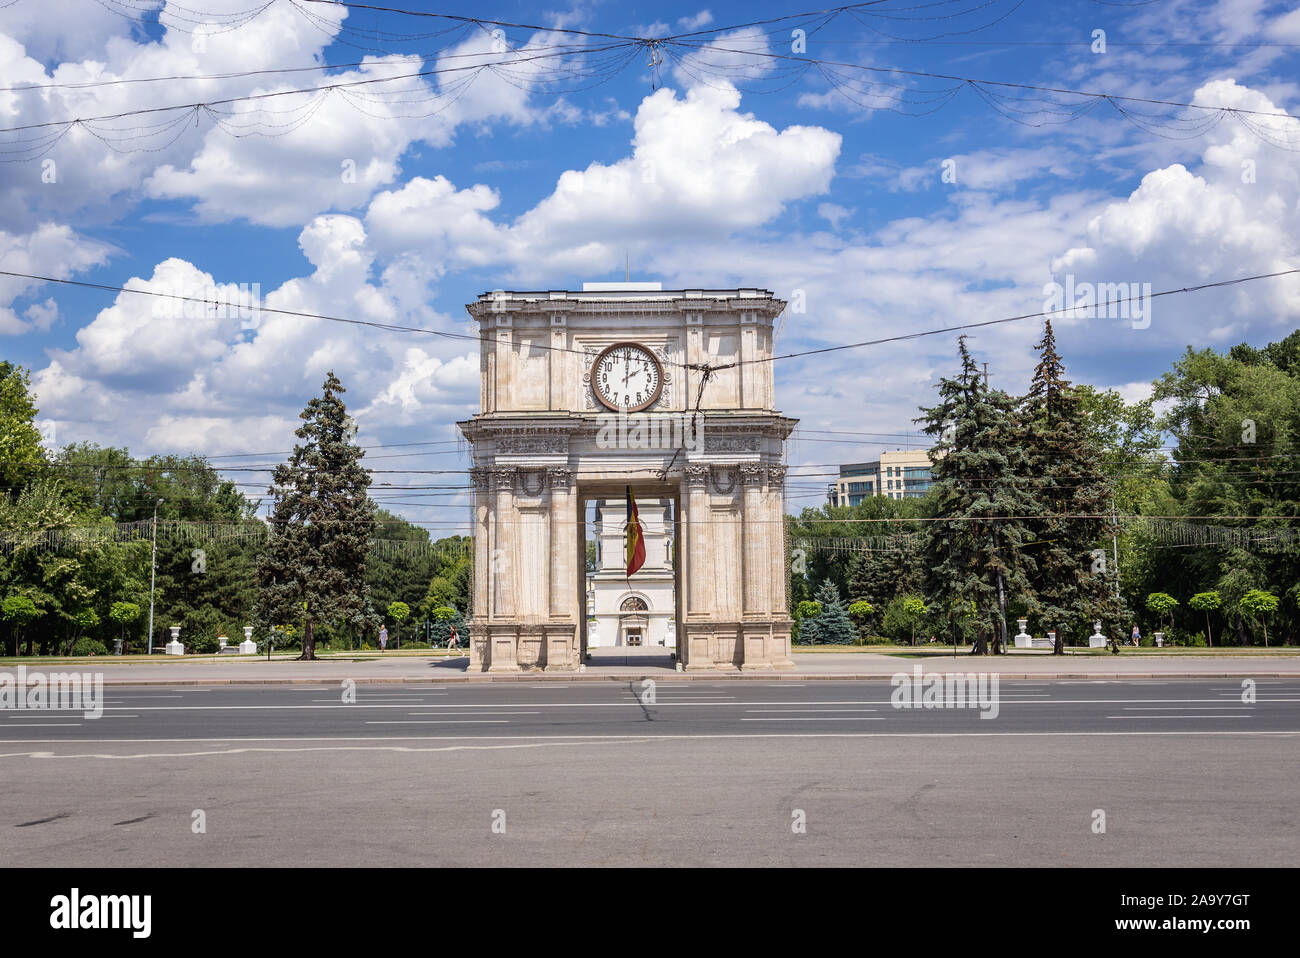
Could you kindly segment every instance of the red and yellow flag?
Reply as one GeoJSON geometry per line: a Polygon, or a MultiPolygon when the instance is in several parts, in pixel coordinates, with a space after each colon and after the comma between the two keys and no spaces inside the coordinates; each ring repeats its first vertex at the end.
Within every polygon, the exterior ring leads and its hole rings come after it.
{"type": "Polygon", "coordinates": [[[626,488],[627,514],[627,522],[625,530],[626,577],[629,577],[643,566],[646,556],[644,533],[640,522],[636,504],[629,484],[626,488]]]}

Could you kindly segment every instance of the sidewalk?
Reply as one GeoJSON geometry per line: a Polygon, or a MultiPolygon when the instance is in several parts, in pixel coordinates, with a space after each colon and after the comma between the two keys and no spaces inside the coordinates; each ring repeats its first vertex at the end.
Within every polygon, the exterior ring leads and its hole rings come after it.
{"type": "MultiPolygon", "coordinates": [[[[330,658],[313,662],[255,659],[199,659],[150,662],[113,662],[111,658],[59,663],[32,661],[27,672],[102,672],[107,685],[233,685],[337,683],[349,678],[362,683],[563,682],[650,678],[695,681],[728,681],[887,680],[893,675],[920,666],[924,672],[984,672],[1010,679],[1060,678],[1086,680],[1200,678],[1300,678],[1300,654],[1174,655],[1122,653],[1117,656],[1082,655],[1055,657],[1041,652],[979,657],[964,654],[796,653],[793,671],[732,673],[718,672],[677,672],[663,656],[646,658],[644,664],[621,656],[612,664],[593,664],[578,672],[467,673],[468,657],[451,658],[408,655],[386,658],[330,658]]],[[[16,666],[0,666],[0,675],[15,675],[16,666]]]]}

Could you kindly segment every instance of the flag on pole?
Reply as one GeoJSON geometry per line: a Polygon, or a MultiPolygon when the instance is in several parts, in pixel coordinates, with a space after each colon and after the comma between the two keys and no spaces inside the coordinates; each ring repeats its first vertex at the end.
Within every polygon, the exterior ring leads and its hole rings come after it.
{"type": "Polygon", "coordinates": [[[629,484],[626,488],[627,516],[627,522],[625,530],[626,577],[629,577],[643,566],[646,556],[644,534],[639,518],[636,504],[629,484]]]}

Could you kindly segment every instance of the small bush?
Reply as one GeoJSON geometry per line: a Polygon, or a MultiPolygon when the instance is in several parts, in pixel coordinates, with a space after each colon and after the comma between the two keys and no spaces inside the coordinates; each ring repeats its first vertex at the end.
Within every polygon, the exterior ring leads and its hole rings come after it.
{"type": "Polygon", "coordinates": [[[100,641],[87,637],[80,637],[73,645],[71,651],[71,655],[76,656],[84,656],[107,655],[108,651],[105,645],[100,641]]]}
{"type": "Polygon", "coordinates": [[[210,636],[201,636],[192,640],[189,644],[189,651],[193,654],[215,654],[219,649],[219,644],[216,637],[210,636]]]}

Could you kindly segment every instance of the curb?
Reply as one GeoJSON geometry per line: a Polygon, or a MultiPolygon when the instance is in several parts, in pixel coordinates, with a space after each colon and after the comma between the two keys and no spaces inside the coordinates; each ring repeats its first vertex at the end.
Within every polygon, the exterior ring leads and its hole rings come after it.
{"type": "MultiPolygon", "coordinates": [[[[358,677],[353,680],[359,685],[449,684],[502,684],[545,681],[569,682],[622,682],[630,680],[771,682],[776,681],[891,681],[892,674],[754,674],[746,675],[630,671],[617,673],[584,674],[462,675],[448,676],[358,677]]],[[[1009,680],[1082,680],[1105,681],[1166,679],[1300,679],[1300,672],[1250,672],[1153,673],[990,673],[1009,680]]],[[[178,679],[105,679],[104,685],[116,687],[268,686],[316,685],[339,681],[349,676],[332,675],[317,677],[178,679]]],[[[947,674],[934,669],[930,674],[947,674]]]]}

